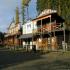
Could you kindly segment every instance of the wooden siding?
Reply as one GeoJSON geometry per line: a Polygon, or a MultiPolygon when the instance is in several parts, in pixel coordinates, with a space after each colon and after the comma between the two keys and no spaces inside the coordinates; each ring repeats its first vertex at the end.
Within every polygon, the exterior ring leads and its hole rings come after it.
{"type": "Polygon", "coordinates": [[[36,43],[39,48],[42,49],[48,50],[49,49],[55,50],[58,49],[57,38],[55,37],[56,38],[52,37],[51,40],[50,39],[50,38],[43,38],[41,42],[40,43],[38,38],[36,42],[36,43]],[[50,43],[49,44],[49,40],[52,42],[50,43]]]}

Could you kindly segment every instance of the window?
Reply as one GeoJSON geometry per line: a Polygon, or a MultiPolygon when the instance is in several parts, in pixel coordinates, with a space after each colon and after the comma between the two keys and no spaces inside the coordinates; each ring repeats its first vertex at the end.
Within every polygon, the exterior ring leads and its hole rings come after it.
{"type": "Polygon", "coordinates": [[[26,28],[31,28],[31,24],[30,24],[26,26],[28,27],[26,28]]]}

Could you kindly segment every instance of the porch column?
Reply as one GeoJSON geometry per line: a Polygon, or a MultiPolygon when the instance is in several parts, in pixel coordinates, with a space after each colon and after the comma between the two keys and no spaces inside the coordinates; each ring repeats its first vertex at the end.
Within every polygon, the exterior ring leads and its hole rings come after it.
{"type": "Polygon", "coordinates": [[[43,38],[42,35],[43,33],[42,28],[43,30],[42,25],[42,18],[41,21],[41,34],[40,32],[41,36],[40,34],[41,38],[41,50],[43,50],[43,47],[42,42],[43,38]]]}
{"type": "Polygon", "coordinates": [[[63,50],[66,51],[67,50],[66,43],[65,32],[65,23],[63,23],[63,27],[64,39],[63,50]]]}
{"type": "Polygon", "coordinates": [[[51,15],[50,17],[50,50],[52,50],[52,37],[51,33],[52,33],[51,21],[51,15]]]}

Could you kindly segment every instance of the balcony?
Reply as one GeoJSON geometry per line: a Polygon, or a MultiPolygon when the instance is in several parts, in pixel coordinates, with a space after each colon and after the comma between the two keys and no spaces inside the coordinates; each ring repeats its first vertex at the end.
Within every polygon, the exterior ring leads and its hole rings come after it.
{"type": "Polygon", "coordinates": [[[37,26],[37,29],[33,30],[34,35],[35,33],[39,33],[44,32],[42,33],[47,32],[51,32],[58,31],[62,31],[63,29],[63,23],[58,23],[60,24],[56,23],[58,24],[54,23],[50,23],[52,24],[46,24],[42,26],[42,27],[41,29],[41,25],[37,26]]]}

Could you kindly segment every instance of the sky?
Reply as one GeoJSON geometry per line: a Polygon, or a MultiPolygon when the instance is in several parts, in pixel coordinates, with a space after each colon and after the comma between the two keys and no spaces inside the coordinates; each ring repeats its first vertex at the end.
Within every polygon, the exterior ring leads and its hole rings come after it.
{"type": "MultiPolygon", "coordinates": [[[[15,17],[15,10],[18,5],[20,12],[21,12],[21,0],[0,0],[0,31],[3,32],[7,32],[7,29],[12,21],[13,17],[15,17]]],[[[35,18],[37,14],[36,9],[36,0],[31,0],[31,2],[29,4],[29,14],[30,18],[35,18]]],[[[20,19],[21,18],[21,14],[20,13],[20,19]]],[[[21,23],[21,19],[20,20],[21,23]]]]}

